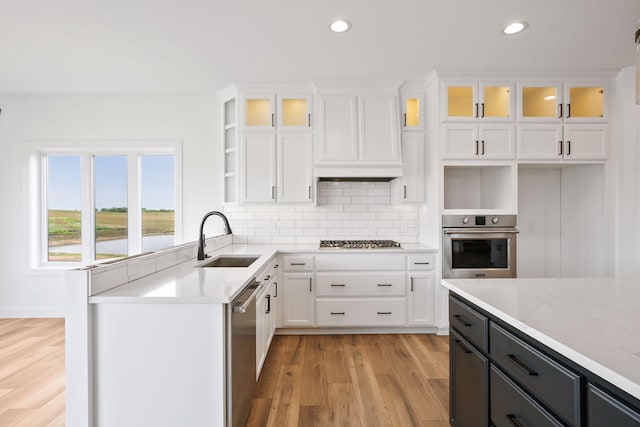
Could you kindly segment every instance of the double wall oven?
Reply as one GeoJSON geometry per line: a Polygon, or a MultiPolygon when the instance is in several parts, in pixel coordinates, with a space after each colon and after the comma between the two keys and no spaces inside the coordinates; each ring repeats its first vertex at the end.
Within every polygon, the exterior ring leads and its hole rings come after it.
{"type": "Polygon", "coordinates": [[[516,278],[516,253],[517,221],[516,215],[443,215],[443,261],[442,278],[516,278]]]}

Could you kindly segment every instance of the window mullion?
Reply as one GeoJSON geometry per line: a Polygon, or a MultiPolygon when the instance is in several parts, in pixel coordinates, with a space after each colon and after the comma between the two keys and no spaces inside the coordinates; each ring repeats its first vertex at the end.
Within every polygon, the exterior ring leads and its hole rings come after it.
{"type": "Polygon", "coordinates": [[[140,199],[140,155],[136,153],[128,155],[128,228],[129,250],[129,255],[142,253],[142,233],[140,199]]]}
{"type": "Polygon", "coordinates": [[[81,175],[82,179],[81,188],[81,243],[82,263],[86,265],[95,262],[95,196],[94,191],[95,187],[94,182],[94,169],[93,154],[84,152],[81,156],[81,175]]]}

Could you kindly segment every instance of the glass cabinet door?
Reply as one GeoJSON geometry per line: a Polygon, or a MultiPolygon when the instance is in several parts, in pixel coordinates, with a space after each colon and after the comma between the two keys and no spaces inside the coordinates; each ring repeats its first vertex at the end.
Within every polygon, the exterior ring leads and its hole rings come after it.
{"type": "Polygon", "coordinates": [[[402,95],[402,124],[403,130],[423,130],[424,128],[422,113],[423,105],[422,96],[416,95],[402,95]]]}
{"type": "Polygon", "coordinates": [[[520,94],[519,117],[522,120],[537,121],[560,121],[562,116],[562,104],[561,93],[559,84],[523,84],[520,88],[520,94]]]}
{"type": "Polygon", "coordinates": [[[488,83],[486,84],[481,84],[481,91],[482,97],[479,108],[479,115],[480,119],[500,121],[513,119],[512,104],[513,84],[488,83]]]}
{"type": "Polygon", "coordinates": [[[275,128],[275,116],[274,101],[275,97],[272,95],[266,95],[250,96],[248,95],[243,98],[243,123],[245,129],[262,130],[266,130],[275,128]]]}
{"type": "Polygon", "coordinates": [[[565,120],[585,121],[602,120],[606,117],[605,104],[605,86],[575,85],[567,84],[565,96],[566,102],[565,120]]]}
{"type": "Polygon", "coordinates": [[[312,104],[310,95],[279,95],[278,112],[278,127],[281,129],[307,129],[311,127],[311,106],[312,104]]]}
{"type": "Polygon", "coordinates": [[[477,118],[478,114],[477,95],[476,84],[463,84],[452,83],[445,86],[445,97],[446,103],[445,114],[448,119],[453,120],[465,120],[477,118]]]}

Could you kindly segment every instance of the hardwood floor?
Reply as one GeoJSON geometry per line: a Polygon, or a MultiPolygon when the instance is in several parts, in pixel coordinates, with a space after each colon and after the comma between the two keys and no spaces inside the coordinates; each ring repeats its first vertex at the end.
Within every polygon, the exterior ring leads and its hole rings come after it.
{"type": "Polygon", "coordinates": [[[422,335],[367,335],[275,336],[260,378],[247,426],[401,426],[448,427],[448,380],[449,372],[448,337],[422,335]]]}
{"type": "Polygon", "coordinates": [[[0,319],[0,426],[22,426],[26,427],[55,426],[64,426],[65,395],[64,336],[64,319],[0,319]]]}
{"type": "MultiPolygon", "coordinates": [[[[364,426],[401,426],[448,427],[448,384],[449,366],[447,337],[431,335],[316,335],[310,336],[275,336],[260,378],[247,426],[364,426]]],[[[47,427],[64,426],[65,403],[64,398],[64,319],[0,319],[0,426],[47,427]]]]}

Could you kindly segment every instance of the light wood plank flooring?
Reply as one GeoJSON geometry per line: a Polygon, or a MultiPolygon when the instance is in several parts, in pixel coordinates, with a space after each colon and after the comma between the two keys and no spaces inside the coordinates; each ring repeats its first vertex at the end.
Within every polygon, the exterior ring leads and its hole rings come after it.
{"type": "MultiPolygon", "coordinates": [[[[247,426],[416,426],[433,427],[448,426],[448,338],[430,335],[328,335],[324,336],[275,336],[260,379],[247,426]]],[[[64,425],[64,319],[0,319],[0,426],[51,427],[64,425]]]]}
{"type": "Polygon", "coordinates": [[[26,427],[55,426],[64,426],[65,399],[64,394],[65,384],[64,369],[64,319],[0,319],[0,426],[22,426],[26,427]]]}
{"type": "Polygon", "coordinates": [[[448,427],[448,386],[449,366],[447,337],[420,335],[371,335],[275,336],[260,378],[247,426],[355,426],[448,427]]]}

